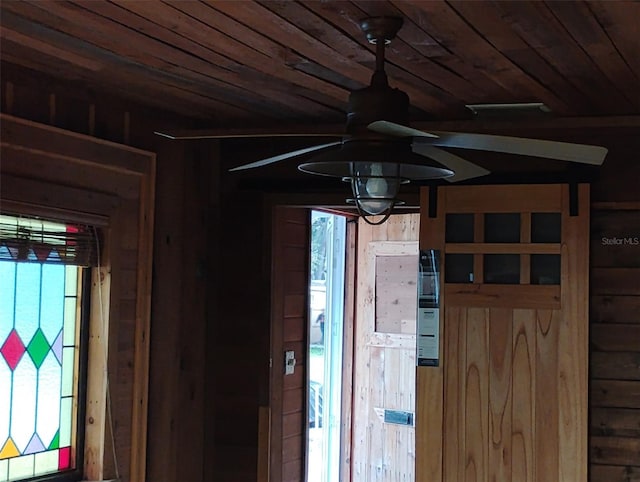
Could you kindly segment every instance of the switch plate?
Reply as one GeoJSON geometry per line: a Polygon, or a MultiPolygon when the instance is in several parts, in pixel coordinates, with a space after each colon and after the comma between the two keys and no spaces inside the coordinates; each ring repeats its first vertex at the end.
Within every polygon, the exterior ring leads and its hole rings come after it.
{"type": "Polygon", "coordinates": [[[285,354],[285,375],[290,375],[294,374],[296,362],[295,356],[295,352],[292,350],[290,351],[286,351],[285,354]]]}

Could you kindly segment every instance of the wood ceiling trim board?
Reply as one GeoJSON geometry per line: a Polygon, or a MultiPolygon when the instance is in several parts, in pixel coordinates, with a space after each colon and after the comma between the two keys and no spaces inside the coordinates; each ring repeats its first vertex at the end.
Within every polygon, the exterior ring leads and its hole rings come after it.
{"type": "Polygon", "coordinates": [[[606,32],[620,54],[639,80],[640,78],[640,28],[638,25],[638,18],[640,18],[640,3],[633,1],[620,1],[606,1],[590,2],[586,5],[594,14],[601,26],[606,32]]]}
{"type": "MultiPolygon", "coordinates": [[[[229,69],[219,68],[214,65],[145,35],[139,34],[126,26],[83,8],[90,6],[96,8],[107,3],[85,2],[80,6],[68,4],[37,2],[30,5],[25,2],[3,2],[3,8],[10,4],[11,8],[43,26],[51,24],[63,30],[63,34],[81,39],[76,41],[78,47],[91,48],[102,55],[121,61],[123,65],[137,69],[136,77],[146,77],[158,82],[171,80],[172,84],[186,91],[191,91],[200,86],[200,95],[209,99],[208,103],[217,111],[231,115],[236,118],[249,117],[252,113],[264,116],[278,117],[279,108],[287,109],[286,105],[273,102],[266,85],[263,90],[260,82],[249,79],[229,69]],[[221,91],[215,98],[210,96],[217,90],[221,91]],[[256,101],[255,94],[264,98],[256,101]]],[[[235,64],[237,70],[241,64],[235,64]]]]}
{"type": "Polygon", "coordinates": [[[479,9],[478,3],[461,0],[454,0],[449,3],[465,21],[475,28],[497,49],[515,64],[542,83],[566,103],[570,108],[570,112],[558,112],[562,114],[582,115],[589,112],[589,100],[585,95],[577,91],[563,76],[535,51],[511,28],[503,20],[493,4],[484,2],[479,9]]]}
{"type": "MultiPolygon", "coordinates": [[[[372,70],[344,56],[342,52],[336,51],[300,29],[290,21],[281,17],[267,8],[257,3],[245,1],[241,2],[219,1],[221,2],[207,2],[213,7],[254,29],[262,32],[284,45],[289,45],[292,49],[319,64],[348,76],[364,85],[368,85],[372,74],[372,70]]],[[[408,85],[402,87],[410,97],[415,105],[427,111],[438,112],[446,110],[447,105],[437,98],[426,95],[422,89],[408,85]]]]}
{"type": "MultiPolygon", "coordinates": [[[[215,17],[216,13],[205,5],[188,2],[169,4],[157,2],[115,2],[124,8],[139,15],[159,27],[154,29],[154,36],[170,45],[183,46],[189,52],[207,61],[211,51],[230,59],[241,59],[243,67],[239,72],[246,72],[252,77],[269,76],[264,79],[275,78],[274,85],[283,85],[277,94],[286,106],[293,107],[298,111],[325,117],[329,113],[325,106],[336,100],[344,108],[345,91],[330,85],[329,88],[336,97],[323,99],[323,103],[307,100],[306,92],[311,93],[305,84],[316,86],[321,90],[327,90],[327,86],[321,85],[322,81],[280,64],[274,59],[209,26],[207,20],[211,17],[215,17]],[[294,88],[299,96],[289,95],[294,88]],[[256,72],[252,76],[252,69],[256,72]]],[[[151,29],[147,28],[143,31],[149,35],[151,29]]]]}
{"type": "Polygon", "coordinates": [[[447,4],[443,2],[410,2],[394,0],[394,4],[408,17],[445,47],[455,54],[459,56],[461,60],[474,66],[476,70],[484,73],[522,102],[543,102],[556,112],[568,112],[567,105],[554,93],[512,62],[473,29],[447,4]]]}
{"type": "Polygon", "coordinates": [[[502,2],[495,4],[503,16],[527,43],[534,48],[577,89],[588,97],[591,104],[597,107],[599,112],[609,112],[615,114],[630,114],[628,103],[616,86],[611,83],[593,63],[591,59],[567,32],[564,27],[543,2],[502,2]]]}

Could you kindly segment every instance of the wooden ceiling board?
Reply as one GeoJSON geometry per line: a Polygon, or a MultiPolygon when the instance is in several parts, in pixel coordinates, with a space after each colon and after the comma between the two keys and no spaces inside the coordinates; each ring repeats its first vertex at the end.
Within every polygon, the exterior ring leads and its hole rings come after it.
{"type": "Polygon", "coordinates": [[[577,44],[564,27],[543,2],[499,2],[498,4],[503,16],[520,35],[552,66],[570,81],[575,88],[587,96],[593,106],[603,109],[607,109],[616,114],[628,113],[628,103],[618,90],[616,86],[609,81],[592,61],[584,49],[577,44]],[[607,95],[603,96],[604,91],[607,95]]]}
{"type": "Polygon", "coordinates": [[[618,1],[601,1],[587,2],[588,9],[593,12],[598,21],[602,26],[620,54],[635,74],[636,78],[640,79],[640,24],[637,19],[640,18],[640,2],[618,1]]]}
{"type": "Polygon", "coordinates": [[[567,2],[548,2],[547,6],[559,20],[587,55],[591,58],[595,68],[600,69],[612,85],[616,86],[625,97],[626,101],[632,104],[633,110],[637,111],[640,106],[640,95],[637,88],[640,82],[613,43],[603,28],[592,13],[587,4],[579,3],[572,4],[567,2]]]}
{"type": "Polygon", "coordinates": [[[350,90],[369,85],[375,62],[374,50],[358,27],[363,18],[373,15],[402,15],[405,24],[388,49],[386,66],[390,85],[409,94],[414,120],[462,120],[471,117],[464,104],[543,102],[558,116],[599,116],[640,114],[640,2],[625,1],[519,2],[510,1],[334,0],[315,1],[251,0],[84,1],[1,1],[0,51],[4,65],[16,64],[55,78],[67,79],[95,90],[103,89],[142,103],[202,120],[202,126],[274,128],[280,125],[342,124],[350,90]]]}
{"type": "MultiPolygon", "coordinates": [[[[81,7],[69,4],[55,10],[55,14],[49,14],[43,1],[30,5],[25,2],[3,2],[3,8],[18,10],[41,23],[50,22],[52,28],[57,28],[72,38],[76,39],[77,47],[83,46],[101,49],[109,59],[121,60],[104,71],[107,77],[116,72],[135,70],[130,75],[132,84],[139,77],[148,77],[171,83],[180,88],[201,95],[200,103],[209,107],[208,112],[217,116],[228,116],[234,119],[243,119],[255,114],[263,117],[269,115],[276,118],[295,118],[308,113],[311,106],[306,105],[296,109],[292,106],[299,99],[280,90],[280,84],[275,84],[278,89],[271,88],[274,84],[266,83],[250,73],[246,76],[248,69],[236,62],[209,51],[209,59],[205,60],[190,53],[198,47],[196,43],[180,44],[181,49],[146,35],[141,35],[135,30],[92,11],[84,10],[90,7],[98,11],[102,8],[110,8],[108,3],[83,2],[81,7]],[[241,75],[235,72],[245,69],[245,73],[241,75]]],[[[146,20],[129,12],[129,22],[135,26],[146,20]]],[[[321,109],[324,117],[330,117],[327,113],[334,113],[318,104],[314,104],[316,116],[321,109]]],[[[155,24],[147,21],[146,28],[155,24]]],[[[110,14],[117,17],[112,8],[110,14]]]]}
{"type": "MultiPolygon", "coordinates": [[[[3,60],[64,79],[85,81],[87,85],[98,89],[103,88],[115,93],[120,92],[127,98],[135,99],[146,104],[153,105],[164,96],[179,99],[181,104],[176,106],[175,112],[186,113],[188,107],[194,117],[203,116],[210,117],[211,109],[206,110],[202,108],[204,97],[193,95],[183,89],[163,83],[163,74],[152,80],[143,75],[125,76],[123,71],[127,70],[120,63],[114,64],[100,60],[101,69],[96,74],[93,70],[89,71],[82,66],[83,62],[78,63],[70,61],[76,53],[69,47],[62,47],[66,54],[62,56],[54,56],[52,46],[57,45],[58,47],[66,45],[62,34],[39,27],[37,37],[31,32],[19,32],[23,41],[18,44],[11,42],[8,38],[2,42],[2,56],[3,60]],[[46,53],[39,50],[41,45],[48,45],[46,53]],[[109,76],[102,75],[104,71],[110,71],[109,76]],[[34,49],[39,54],[34,56],[34,49]]],[[[12,36],[11,15],[4,11],[1,17],[3,35],[12,36]]],[[[90,49],[92,58],[96,60],[101,57],[95,49],[90,49]]],[[[246,116],[245,112],[235,114],[246,116]]],[[[230,113],[223,111],[226,116],[230,113]]]]}
{"type": "Polygon", "coordinates": [[[464,20],[460,18],[456,11],[444,2],[419,2],[397,1],[393,3],[405,14],[429,33],[437,40],[460,58],[482,72],[515,96],[522,99],[522,102],[543,102],[555,111],[562,112],[566,111],[566,104],[552,92],[507,58],[464,20]]]}
{"type": "MultiPolygon", "coordinates": [[[[184,2],[184,7],[179,3],[171,5],[160,2],[128,2],[115,2],[127,10],[153,23],[156,28],[154,35],[166,43],[178,46],[212,64],[218,64],[220,56],[229,59],[242,59],[243,65],[230,67],[258,84],[264,84],[264,80],[272,78],[279,80],[280,88],[276,90],[262,85],[260,92],[266,93],[267,99],[272,98],[294,110],[321,117],[334,113],[322,104],[344,106],[344,90],[334,89],[332,98],[323,99],[323,104],[306,100],[309,96],[314,95],[313,87],[321,88],[320,81],[301,72],[277,64],[274,59],[211,27],[205,22],[189,14],[190,7],[199,6],[207,8],[208,12],[202,12],[203,20],[215,16],[215,12],[204,5],[184,2]],[[301,87],[309,83],[310,88],[301,87]]],[[[151,33],[149,28],[140,28],[140,32],[151,33]]],[[[92,4],[86,6],[91,9],[92,4]]]]}
{"type": "Polygon", "coordinates": [[[508,23],[504,22],[501,14],[493,4],[487,3],[483,9],[478,9],[473,3],[466,0],[455,0],[448,3],[471,25],[478,29],[489,42],[512,62],[526,72],[534,72],[536,79],[571,107],[571,115],[583,115],[589,113],[588,100],[586,96],[575,89],[571,83],[551,66],[547,62],[538,52],[529,46],[508,23]]]}
{"type": "MultiPolygon", "coordinates": [[[[313,15],[311,11],[302,8],[294,9],[295,4],[289,5],[289,2],[266,2],[257,6],[248,2],[224,1],[216,1],[211,3],[214,8],[225,13],[262,32],[268,32],[269,36],[307,57],[314,62],[347,75],[358,82],[363,87],[369,84],[373,72],[371,66],[362,65],[344,53],[335,45],[327,45],[313,36],[314,32],[308,33],[301,28],[300,24],[310,24],[313,20],[297,21],[313,15]],[[295,15],[290,12],[295,9],[295,15]],[[279,15],[288,15],[284,17],[279,15]]],[[[403,84],[403,90],[410,96],[416,107],[420,108],[426,112],[440,112],[447,108],[446,103],[442,102],[438,96],[430,95],[421,87],[416,86],[414,82],[403,84]]],[[[340,44],[350,43],[348,50],[353,49],[356,43],[342,37],[340,44]]],[[[389,66],[388,70],[390,77],[394,76],[393,66],[389,66]]],[[[325,24],[325,29],[331,31],[333,27],[329,24],[325,24]]]]}
{"type": "Polygon", "coordinates": [[[398,39],[391,44],[389,57],[392,64],[398,58],[395,54],[399,48],[397,44],[403,42],[410,46],[418,55],[409,57],[403,67],[409,71],[414,71],[425,81],[433,84],[446,91],[459,86],[457,92],[451,92],[459,101],[454,105],[462,107],[466,104],[477,103],[495,103],[506,102],[510,97],[510,93],[481,70],[470,64],[463,61],[444,44],[433,38],[430,33],[423,29],[413,17],[405,15],[402,10],[390,2],[371,0],[357,2],[358,6],[362,9],[364,16],[377,16],[386,11],[404,18],[404,24],[398,35],[398,39]],[[428,70],[420,69],[423,64],[428,70]]]}
{"type": "MultiPolygon", "coordinates": [[[[278,43],[220,12],[216,11],[209,5],[199,2],[186,2],[180,0],[176,1],[166,2],[178,10],[200,20],[208,26],[224,34],[229,38],[238,39],[243,45],[267,56],[270,62],[280,69],[285,70],[297,70],[303,73],[298,66],[304,64],[309,66],[310,61],[293,52],[290,47],[278,43]]],[[[323,104],[338,108],[343,108],[347,101],[348,93],[344,88],[338,87],[339,82],[332,83],[307,75],[299,77],[301,82],[306,88],[300,90],[306,98],[313,99],[323,104]]],[[[354,84],[347,76],[342,76],[345,84],[349,84],[349,88],[355,88],[354,84]]]]}
{"type": "MultiPolygon", "coordinates": [[[[386,68],[390,84],[393,88],[400,82],[413,83],[418,88],[439,101],[438,105],[432,104],[430,111],[425,111],[424,105],[422,109],[425,113],[443,117],[457,117],[464,116],[469,114],[460,98],[474,87],[469,82],[456,74],[425,57],[399,35],[387,49],[386,56],[387,64],[386,68]]],[[[353,19],[361,19],[370,16],[366,8],[368,2],[356,2],[339,1],[335,2],[309,2],[305,6],[356,40],[362,49],[369,50],[373,56],[375,47],[368,43],[360,28],[359,23],[353,19]]],[[[405,33],[410,26],[410,22],[405,21],[400,33],[405,33]]],[[[367,63],[368,68],[374,70],[375,62],[367,63]]],[[[419,99],[412,98],[413,105],[419,104],[419,99]]],[[[392,12],[390,5],[386,10],[392,12]]]]}
{"type": "MultiPolygon", "coordinates": [[[[103,67],[94,79],[96,83],[103,79],[111,83],[123,82],[133,90],[141,84],[145,86],[139,93],[147,91],[147,95],[167,93],[169,98],[183,91],[188,97],[195,97],[194,101],[199,105],[212,104],[207,112],[217,112],[238,118],[247,117],[247,112],[225,103],[225,99],[211,98],[208,102],[206,95],[194,92],[195,78],[188,83],[184,82],[185,75],[180,72],[173,72],[171,68],[163,69],[161,65],[151,67],[132,57],[119,56],[110,50],[111,44],[101,43],[101,39],[108,39],[107,35],[100,34],[101,28],[99,21],[91,23],[92,17],[86,17],[85,24],[94,27],[92,29],[60,17],[40,6],[47,7],[43,2],[33,5],[24,2],[2,2],[2,13],[0,21],[5,29],[18,28],[37,43],[43,41],[51,45],[58,45],[70,52],[81,52],[102,63],[103,67]],[[100,36],[93,44],[95,28],[100,36]],[[44,24],[51,21],[51,25],[44,24]]],[[[203,89],[210,91],[209,83],[203,85],[203,89]]],[[[30,46],[30,42],[25,42],[24,46],[30,46]]]]}

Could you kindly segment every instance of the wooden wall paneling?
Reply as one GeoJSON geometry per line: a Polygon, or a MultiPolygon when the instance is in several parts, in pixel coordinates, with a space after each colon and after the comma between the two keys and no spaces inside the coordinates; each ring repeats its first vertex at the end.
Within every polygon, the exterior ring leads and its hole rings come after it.
{"type": "Polygon", "coordinates": [[[191,480],[204,480],[204,460],[208,457],[205,449],[206,415],[206,354],[208,350],[208,325],[212,320],[208,319],[210,289],[209,278],[214,274],[211,253],[217,251],[211,236],[215,229],[211,227],[214,220],[213,212],[217,206],[216,170],[219,159],[217,142],[204,142],[193,146],[197,149],[193,163],[185,163],[185,208],[182,221],[185,235],[182,254],[183,264],[182,301],[183,305],[181,326],[179,388],[180,395],[176,409],[183,419],[177,430],[181,446],[177,467],[192,466],[188,469],[178,471],[181,477],[191,480]]]}
{"type": "Polygon", "coordinates": [[[180,339],[180,330],[182,318],[182,290],[183,262],[182,258],[185,234],[181,220],[185,209],[184,183],[185,171],[183,162],[177,162],[182,156],[184,147],[174,143],[163,148],[163,155],[158,157],[158,173],[156,183],[158,195],[156,206],[158,214],[155,227],[155,245],[153,307],[152,311],[153,323],[151,334],[151,358],[156,361],[152,366],[150,374],[150,398],[152,402],[149,409],[149,445],[148,454],[149,464],[148,477],[153,480],[168,481],[177,477],[177,453],[179,449],[177,433],[176,412],[178,393],[178,371],[172,368],[180,366],[179,346],[175,341],[180,339]],[[166,282],[160,283],[158,278],[164,278],[166,282]]]}
{"type": "Polygon", "coordinates": [[[616,437],[610,436],[604,437],[596,436],[592,436],[590,442],[590,448],[591,458],[594,464],[603,463],[614,465],[637,465],[638,461],[638,454],[640,454],[640,439],[628,437],[616,437]]]}
{"type": "Polygon", "coordinates": [[[135,281],[135,277],[128,273],[132,267],[125,265],[119,255],[122,248],[124,234],[137,222],[137,211],[119,209],[110,219],[110,226],[108,242],[111,243],[109,265],[112,274],[111,281],[111,291],[119,295],[112,296],[109,302],[110,318],[108,328],[108,383],[107,402],[108,406],[107,433],[109,438],[103,460],[105,477],[112,473],[129,481],[131,459],[130,442],[132,423],[131,411],[133,406],[130,380],[133,374],[133,334],[136,326],[122,326],[120,307],[122,299],[133,302],[137,299],[135,281]],[[129,398],[130,404],[124,402],[129,398]]]}
{"type": "MultiPolygon", "coordinates": [[[[590,318],[592,323],[612,323],[635,324],[640,324],[640,298],[636,296],[614,295],[600,295],[594,292],[590,298],[590,318]]],[[[592,284],[592,293],[600,288],[592,284]]]]}
{"type": "MultiPolygon", "coordinates": [[[[443,440],[445,416],[444,401],[444,382],[445,372],[442,362],[439,367],[417,367],[416,379],[416,482],[443,482],[443,440]]],[[[419,231],[420,249],[440,249],[441,257],[440,271],[444,274],[443,238],[438,234],[444,232],[444,227],[446,207],[446,197],[442,189],[437,192],[437,218],[429,218],[429,189],[436,189],[432,187],[420,189],[420,226],[419,231]]],[[[440,314],[440,350],[441,357],[446,353],[444,343],[448,336],[444,319],[444,313],[440,314]]],[[[440,306],[446,306],[447,293],[441,293],[440,306]]]]}
{"type": "Polygon", "coordinates": [[[622,380],[592,380],[590,386],[590,395],[592,407],[603,407],[626,408],[637,409],[640,405],[640,382],[636,381],[622,380]]]}
{"type": "Polygon", "coordinates": [[[597,294],[604,295],[640,295],[640,268],[626,268],[611,267],[607,268],[593,268],[591,271],[591,281],[596,290],[597,294]]]}
{"type": "MultiPolygon", "coordinates": [[[[90,341],[91,359],[99,365],[91,370],[101,371],[99,358],[109,358],[109,381],[100,376],[90,381],[88,389],[89,404],[88,413],[96,415],[87,429],[87,460],[85,471],[87,476],[99,478],[119,474],[126,480],[142,480],[145,474],[148,355],[147,335],[149,319],[150,285],[150,265],[153,213],[154,154],[137,149],[130,148],[2,114],[2,143],[4,152],[18,151],[47,156],[66,166],[66,178],[48,177],[46,171],[21,172],[20,176],[27,176],[44,185],[44,190],[52,189],[52,195],[47,198],[25,200],[34,205],[41,205],[44,213],[50,205],[53,213],[61,213],[75,210],[71,200],[80,193],[90,190],[97,190],[96,200],[114,197],[115,202],[93,203],[93,210],[110,218],[106,237],[108,245],[106,263],[111,275],[109,286],[103,289],[111,295],[108,301],[109,325],[107,337],[102,326],[93,328],[94,339],[110,340],[106,354],[90,341]],[[134,178],[139,192],[126,200],[99,183],[101,172],[116,172],[123,178],[134,178]],[[74,165],[84,166],[89,173],[93,169],[93,182],[87,187],[81,179],[74,178],[74,165]],[[134,313],[121,311],[122,305],[130,307],[132,301],[136,307],[134,313]],[[115,439],[115,458],[111,451],[110,437],[115,439]],[[103,401],[108,397],[109,417],[103,401]],[[102,429],[96,425],[104,424],[102,429]]],[[[11,165],[2,164],[3,176],[10,177],[11,165]]],[[[4,193],[24,202],[25,193],[4,193]]],[[[82,193],[76,200],[75,206],[82,206],[82,193]]],[[[49,104],[45,107],[52,111],[56,107],[49,104]]]]}
{"type": "MultiPolygon", "coordinates": [[[[590,428],[589,450],[591,462],[590,478],[592,482],[619,482],[640,480],[640,338],[638,311],[640,307],[640,294],[637,289],[638,245],[633,244],[638,225],[638,205],[632,201],[600,201],[592,204],[591,255],[591,285],[590,334],[591,355],[590,378],[591,383],[590,402],[590,428]]],[[[633,200],[637,193],[626,190],[621,194],[633,200]]]]}
{"type": "Polygon", "coordinates": [[[208,352],[212,355],[208,364],[213,372],[208,376],[216,386],[212,406],[215,428],[213,445],[206,448],[215,454],[215,460],[206,459],[207,471],[214,479],[245,481],[253,481],[257,478],[259,407],[263,404],[261,378],[266,376],[270,361],[262,349],[262,342],[269,332],[269,313],[271,285],[267,254],[270,249],[269,234],[271,219],[268,210],[264,209],[264,197],[258,193],[247,193],[222,192],[220,221],[216,228],[220,243],[218,252],[214,257],[214,270],[220,278],[218,294],[218,317],[207,332],[208,352]],[[241,373],[242,383],[238,381],[237,373],[241,373]],[[239,365],[242,372],[236,371],[239,365]]]}
{"type": "Polygon", "coordinates": [[[592,465],[590,476],[590,480],[597,481],[611,481],[634,482],[640,481],[640,468],[628,466],[604,465],[592,465]]]}
{"type": "Polygon", "coordinates": [[[640,353],[640,324],[622,323],[592,323],[591,330],[593,331],[591,344],[593,349],[608,352],[619,352],[623,351],[640,353]]]}
{"type": "Polygon", "coordinates": [[[271,257],[273,288],[271,295],[272,303],[271,341],[272,359],[270,398],[271,428],[269,447],[270,454],[269,469],[270,480],[300,481],[305,479],[306,459],[307,393],[308,327],[308,287],[310,219],[308,210],[298,208],[274,207],[273,232],[273,247],[271,257]],[[293,350],[296,360],[294,375],[284,375],[284,351],[293,350]],[[297,420],[298,426],[292,425],[297,420]]]}
{"type": "Polygon", "coordinates": [[[640,421],[638,415],[637,409],[612,408],[602,407],[596,407],[591,410],[590,421],[591,435],[631,437],[640,438],[640,421]]]}
{"type": "MultiPolygon", "coordinates": [[[[603,352],[595,351],[591,352],[590,375],[592,379],[607,379],[630,380],[640,380],[640,349],[636,348],[628,352],[603,352]]],[[[636,346],[638,338],[636,338],[636,346]]]]}

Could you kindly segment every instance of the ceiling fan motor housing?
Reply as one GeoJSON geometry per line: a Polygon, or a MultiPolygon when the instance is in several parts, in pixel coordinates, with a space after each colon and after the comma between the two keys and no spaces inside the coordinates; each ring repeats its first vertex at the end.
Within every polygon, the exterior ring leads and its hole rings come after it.
{"type": "Polygon", "coordinates": [[[372,85],[352,92],[349,98],[346,132],[351,135],[368,136],[375,135],[366,127],[371,123],[380,120],[385,120],[406,125],[409,121],[409,98],[406,93],[398,89],[392,88],[387,85],[376,85],[372,82],[372,85]]]}

